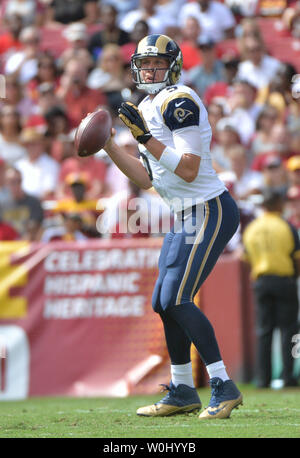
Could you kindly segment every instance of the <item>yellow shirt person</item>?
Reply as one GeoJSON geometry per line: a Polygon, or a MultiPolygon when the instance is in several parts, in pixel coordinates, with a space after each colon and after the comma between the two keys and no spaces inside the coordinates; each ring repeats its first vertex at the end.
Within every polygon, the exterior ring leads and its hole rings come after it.
{"type": "Polygon", "coordinates": [[[300,263],[300,244],[298,234],[295,228],[282,218],[282,212],[284,208],[284,198],[282,194],[271,188],[265,190],[263,203],[264,213],[249,224],[244,231],[243,238],[245,253],[245,258],[250,264],[256,310],[255,322],[257,339],[256,350],[256,385],[260,388],[270,387],[272,379],[272,345],[273,331],[278,328],[281,334],[282,378],[284,386],[299,386],[293,374],[294,362],[292,355],[292,340],[298,329],[297,321],[299,305],[296,279],[298,275],[300,263]]]}
{"type": "Polygon", "coordinates": [[[298,236],[296,230],[286,221],[283,218],[279,212],[266,211],[259,217],[253,221],[246,227],[243,237],[243,241],[245,248],[245,259],[251,264],[251,274],[254,279],[262,275],[293,276],[297,275],[295,267],[295,259],[300,257],[300,248],[298,236]]]}

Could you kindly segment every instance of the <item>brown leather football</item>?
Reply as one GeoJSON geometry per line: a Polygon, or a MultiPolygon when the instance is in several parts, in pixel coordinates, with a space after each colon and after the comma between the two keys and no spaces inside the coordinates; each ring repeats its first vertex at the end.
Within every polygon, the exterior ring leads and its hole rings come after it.
{"type": "Polygon", "coordinates": [[[104,109],[98,109],[97,111],[90,113],[82,120],[77,129],[75,135],[75,146],[77,153],[80,157],[86,157],[94,154],[101,150],[111,135],[112,123],[112,119],[110,113],[104,109]]]}

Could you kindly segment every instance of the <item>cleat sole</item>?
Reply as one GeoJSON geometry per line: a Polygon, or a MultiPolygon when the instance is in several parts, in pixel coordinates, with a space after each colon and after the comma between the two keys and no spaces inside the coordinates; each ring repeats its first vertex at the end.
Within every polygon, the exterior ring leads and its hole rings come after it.
{"type": "Polygon", "coordinates": [[[139,416],[150,417],[157,417],[170,416],[179,414],[183,414],[198,413],[201,409],[202,405],[201,404],[185,406],[181,407],[172,406],[161,404],[162,408],[157,409],[153,406],[137,409],[139,410],[135,413],[139,416]],[[146,409],[148,409],[148,413],[147,411],[146,409]]]}

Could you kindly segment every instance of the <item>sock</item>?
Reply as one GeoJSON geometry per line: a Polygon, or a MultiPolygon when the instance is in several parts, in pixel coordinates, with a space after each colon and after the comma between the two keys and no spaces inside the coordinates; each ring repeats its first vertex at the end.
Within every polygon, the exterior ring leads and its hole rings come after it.
{"type": "Polygon", "coordinates": [[[172,382],[175,386],[176,387],[180,384],[184,384],[192,388],[194,388],[194,384],[192,372],[192,363],[190,362],[186,364],[172,365],[171,366],[171,376],[172,382]]]}
{"type": "Polygon", "coordinates": [[[214,377],[218,377],[222,379],[222,381],[225,381],[230,379],[226,371],[224,363],[222,360],[221,360],[214,363],[207,365],[206,368],[207,371],[210,379],[214,377]]]}

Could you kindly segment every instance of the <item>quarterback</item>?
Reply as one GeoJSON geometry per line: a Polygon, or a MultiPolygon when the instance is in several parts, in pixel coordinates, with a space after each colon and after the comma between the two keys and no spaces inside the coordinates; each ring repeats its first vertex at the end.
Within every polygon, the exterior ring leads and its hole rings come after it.
{"type": "Polygon", "coordinates": [[[146,416],[164,416],[201,410],[202,405],[193,381],[190,353],[191,343],[195,345],[210,377],[211,397],[209,404],[200,414],[199,419],[229,418],[232,410],[242,403],[242,395],[227,373],[211,323],[193,302],[194,297],[216,263],[218,258],[238,227],[239,217],[237,206],[213,168],[210,153],[211,130],[207,117],[207,112],[200,98],[191,88],[178,83],[182,67],[182,53],[176,42],[164,35],[149,35],[140,41],[131,59],[132,74],[137,87],[148,94],[137,107],[129,102],[123,102],[119,110],[119,116],[139,143],[140,159],[127,155],[115,143],[112,136],[105,145],[106,152],[125,175],[143,189],[154,188],[171,207],[176,218],[173,229],[165,236],[159,260],[159,275],[154,289],[152,304],[154,311],[160,315],[164,328],[166,341],[171,363],[171,380],[169,385],[164,385],[167,393],[160,401],[152,405],[139,408],[136,414],[146,416]]]}

